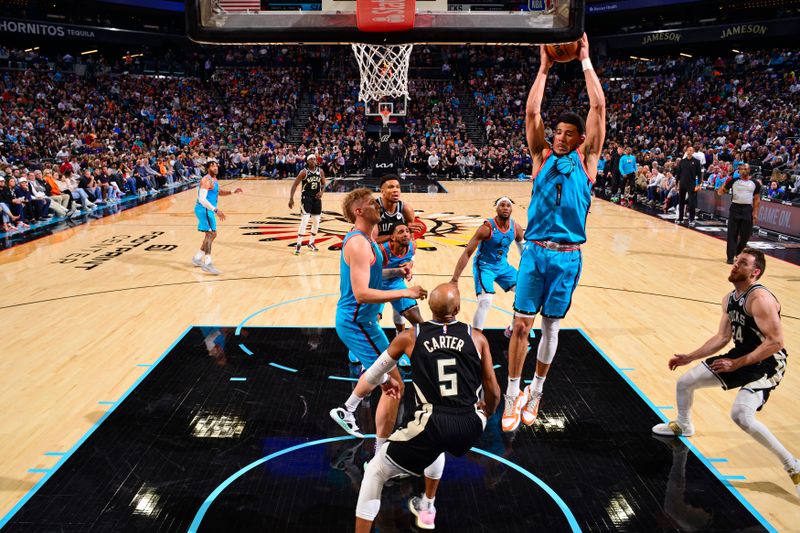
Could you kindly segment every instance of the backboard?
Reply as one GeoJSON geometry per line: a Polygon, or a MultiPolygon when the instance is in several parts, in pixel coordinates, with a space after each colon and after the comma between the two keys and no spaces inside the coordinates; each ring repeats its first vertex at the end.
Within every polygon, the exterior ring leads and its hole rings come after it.
{"type": "Polygon", "coordinates": [[[449,44],[534,44],[575,41],[583,33],[585,0],[357,0],[302,0],[296,3],[289,0],[186,0],[187,31],[190,38],[196,42],[222,44],[330,44],[353,43],[388,44],[416,43],[449,44]],[[368,22],[364,15],[367,8],[372,15],[385,13],[368,22]]]}

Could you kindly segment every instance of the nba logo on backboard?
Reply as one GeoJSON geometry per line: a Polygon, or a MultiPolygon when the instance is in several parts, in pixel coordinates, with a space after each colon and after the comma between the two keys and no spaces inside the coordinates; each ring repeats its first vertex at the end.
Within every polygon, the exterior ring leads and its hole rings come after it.
{"type": "Polygon", "coordinates": [[[528,7],[529,11],[544,11],[546,8],[546,0],[528,0],[528,7]]]}

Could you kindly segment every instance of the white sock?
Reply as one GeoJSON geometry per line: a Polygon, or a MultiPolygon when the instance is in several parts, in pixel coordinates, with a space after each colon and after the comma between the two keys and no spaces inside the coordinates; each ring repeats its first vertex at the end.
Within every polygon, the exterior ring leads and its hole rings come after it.
{"type": "Polygon", "coordinates": [[[310,236],[309,244],[312,245],[313,245],[315,241],[316,233],[311,233],[310,236]]]}
{"type": "Polygon", "coordinates": [[[345,405],[346,410],[352,413],[356,410],[363,398],[358,396],[354,393],[352,393],[344,405],[345,405]]]}
{"type": "Polygon", "coordinates": [[[195,254],[194,259],[197,261],[201,260],[205,254],[205,252],[201,250],[195,254]]]}
{"type": "Polygon", "coordinates": [[[430,509],[429,508],[434,506],[435,496],[434,497],[429,499],[423,492],[423,494],[421,500],[422,507],[426,509],[430,509]]]}
{"type": "Polygon", "coordinates": [[[541,394],[543,389],[543,385],[546,378],[546,376],[540,376],[537,374],[535,374],[534,379],[532,383],[531,390],[532,393],[541,394]]]}
{"type": "Polygon", "coordinates": [[[209,254],[207,255],[205,255],[204,262],[205,265],[207,265],[211,264],[212,260],[211,255],[209,254]]]}
{"type": "Polygon", "coordinates": [[[302,214],[300,224],[298,230],[297,246],[302,246],[302,239],[304,235],[309,221],[310,215],[306,214],[302,214]]]}
{"type": "Polygon", "coordinates": [[[520,382],[521,378],[517,377],[518,378],[513,378],[509,377],[506,391],[506,395],[513,398],[517,397],[520,391],[520,382]]]}

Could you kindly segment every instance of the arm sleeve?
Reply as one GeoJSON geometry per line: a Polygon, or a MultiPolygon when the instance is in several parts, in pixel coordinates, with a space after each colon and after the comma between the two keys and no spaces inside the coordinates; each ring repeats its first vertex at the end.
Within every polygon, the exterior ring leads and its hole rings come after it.
{"type": "Polygon", "coordinates": [[[202,186],[199,190],[198,202],[204,207],[209,210],[216,212],[216,208],[210,204],[207,198],[208,189],[202,188],[202,186]]]}

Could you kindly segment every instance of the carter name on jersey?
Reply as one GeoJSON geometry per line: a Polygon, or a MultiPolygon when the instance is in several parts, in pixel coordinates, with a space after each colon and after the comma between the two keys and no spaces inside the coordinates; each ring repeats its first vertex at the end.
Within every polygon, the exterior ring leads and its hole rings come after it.
{"type": "Polygon", "coordinates": [[[446,335],[439,335],[441,336],[431,338],[423,343],[428,352],[432,352],[443,349],[449,349],[461,352],[464,345],[464,340],[454,336],[446,335]]]}

